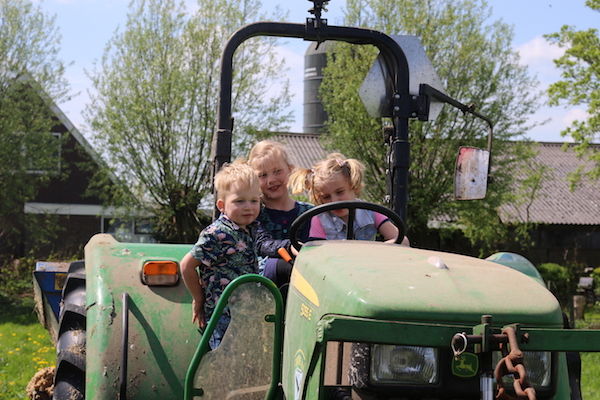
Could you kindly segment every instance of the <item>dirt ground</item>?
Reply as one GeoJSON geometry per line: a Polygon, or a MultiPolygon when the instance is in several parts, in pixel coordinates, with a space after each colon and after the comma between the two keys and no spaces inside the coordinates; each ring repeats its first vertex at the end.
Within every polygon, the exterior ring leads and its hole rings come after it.
{"type": "Polygon", "coordinates": [[[55,372],[55,367],[47,367],[38,371],[31,379],[26,387],[26,391],[30,399],[35,400],[51,400],[53,392],[53,380],[55,372]]]}

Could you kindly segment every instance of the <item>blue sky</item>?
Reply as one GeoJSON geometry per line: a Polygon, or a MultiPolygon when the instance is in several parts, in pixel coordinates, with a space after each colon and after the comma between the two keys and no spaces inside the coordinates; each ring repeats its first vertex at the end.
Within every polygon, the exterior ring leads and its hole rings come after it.
{"type": "MultiPolygon", "coordinates": [[[[106,44],[116,29],[124,25],[127,11],[128,0],[44,0],[39,3],[45,11],[56,15],[62,36],[62,48],[61,57],[66,63],[71,62],[66,75],[74,94],[72,100],[59,105],[71,120],[88,138],[90,133],[81,114],[88,100],[87,92],[91,85],[84,71],[91,69],[95,60],[100,60],[106,44]]],[[[579,29],[600,28],[600,14],[585,7],[585,0],[489,0],[493,12],[492,19],[500,19],[513,26],[515,35],[513,46],[521,55],[521,59],[539,79],[541,89],[560,78],[559,72],[553,67],[552,59],[561,55],[560,49],[550,46],[541,35],[558,31],[563,24],[573,25],[579,29]]],[[[529,137],[538,141],[564,141],[559,132],[575,119],[585,117],[584,108],[543,107],[539,112],[531,116],[532,121],[549,121],[544,125],[527,133],[529,137]]],[[[297,120],[291,126],[292,131],[301,132],[302,122],[302,100],[303,54],[307,44],[298,40],[280,40],[279,52],[289,62],[291,87],[295,97],[291,106],[297,120]]],[[[288,22],[303,22],[312,3],[305,0],[262,0],[265,8],[278,4],[284,10],[289,10],[288,22]]],[[[341,8],[345,2],[341,0],[331,0],[327,16],[331,24],[340,24],[342,20],[341,8]]]]}

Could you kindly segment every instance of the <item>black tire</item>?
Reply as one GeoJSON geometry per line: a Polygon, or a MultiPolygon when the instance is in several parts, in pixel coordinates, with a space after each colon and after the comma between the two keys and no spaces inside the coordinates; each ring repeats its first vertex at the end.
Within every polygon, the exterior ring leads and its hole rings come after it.
{"type": "Polygon", "coordinates": [[[82,260],[71,263],[62,294],[62,302],[60,307],[58,340],[56,345],[57,353],[57,364],[54,382],[53,400],[80,400],[85,399],[85,372],[86,350],[86,289],[85,266],[82,260]]]}

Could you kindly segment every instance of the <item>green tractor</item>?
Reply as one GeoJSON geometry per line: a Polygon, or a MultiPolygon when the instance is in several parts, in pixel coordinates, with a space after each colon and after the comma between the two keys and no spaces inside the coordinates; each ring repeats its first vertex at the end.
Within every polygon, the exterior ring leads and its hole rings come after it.
{"type": "MultiPolygon", "coordinates": [[[[330,203],[313,209],[299,217],[292,227],[293,245],[300,247],[284,302],[279,289],[265,277],[250,274],[238,278],[227,287],[204,333],[191,323],[191,299],[181,280],[178,262],[190,249],[190,245],[120,243],[108,235],[95,235],[85,247],[85,261],[72,263],[64,286],[57,343],[57,365],[54,400],[95,399],[296,399],[493,399],[574,399],[579,398],[578,351],[600,351],[600,331],[567,330],[559,303],[532,270],[527,274],[505,264],[459,255],[373,242],[350,240],[299,243],[295,232],[315,214],[339,207],[350,209],[349,233],[356,208],[369,208],[389,216],[402,233],[406,213],[409,149],[408,118],[427,119],[432,99],[447,103],[477,117],[484,117],[429,85],[421,84],[416,94],[410,92],[407,56],[397,41],[383,33],[367,29],[329,25],[321,16],[323,1],[313,0],[312,16],[303,24],[264,22],[244,26],[231,37],[222,56],[218,123],[213,150],[216,170],[230,158],[232,129],[231,106],[232,66],[233,51],[246,39],[260,35],[301,38],[312,41],[334,40],[378,46],[387,84],[381,114],[394,122],[389,137],[390,200],[393,210],[365,202],[330,203]],[[208,340],[224,307],[230,307],[232,320],[219,347],[209,352],[208,340]]],[[[462,148],[457,164],[457,197],[471,199],[485,196],[492,137],[491,123],[487,150],[462,148]]]]}

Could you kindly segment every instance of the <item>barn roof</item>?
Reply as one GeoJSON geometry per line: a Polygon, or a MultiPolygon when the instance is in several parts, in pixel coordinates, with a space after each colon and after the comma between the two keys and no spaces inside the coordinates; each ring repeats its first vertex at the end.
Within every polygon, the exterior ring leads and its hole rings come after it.
{"type": "MultiPolygon", "coordinates": [[[[600,225],[600,181],[594,181],[584,178],[575,189],[571,191],[568,176],[580,167],[587,168],[591,166],[590,162],[578,158],[572,148],[573,144],[568,144],[548,142],[538,142],[537,154],[534,159],[534,163],[546,166],[546,179],[542,182],[538,194],[530,204],[515,205],[509,204],[502,207],[500,211],[501,217],[504,222],[529,222],[545,224],[600,225]]],[[[318,134],[293,133],[277,133],[272,139],[284,143],[288,149],[291,160],[296,166],[308,168],[316,161],[325,157],[327,153],[320,144],[318,134]]],[[[591,146],[600,152],[600,144],[591,146]]]]}
{"type": "Polygon", "coordinates": [[[319,140],[320,134],[300,133],[284,133],[276,133],[272,138],[274,140],[282,143],[286,146],[290,160],[294,166],[302,168],[309,168],[317,161],[326,157],[327,153],[320,144],[319,140]]]}
{"type": "MultiPolygon", "coordinates": [[[[600,225],[600,181],[592,181],[584,177],[575,188],[571,190],[568,176],[582,166],[585,171],[592,166],[591,162],[578,158],[571,144],[544,142],[538,142],[538,152],[533,161],[535,163],[546,167],[547,179],[543,180],[537,194],[531,204],[513,205],[504,205],[501,211],[502,219],[508,222],[529,222],[549,224],[600,225]]],[[[595,150],[600,151],[600,144],[592,145],[595,150]]]]}

